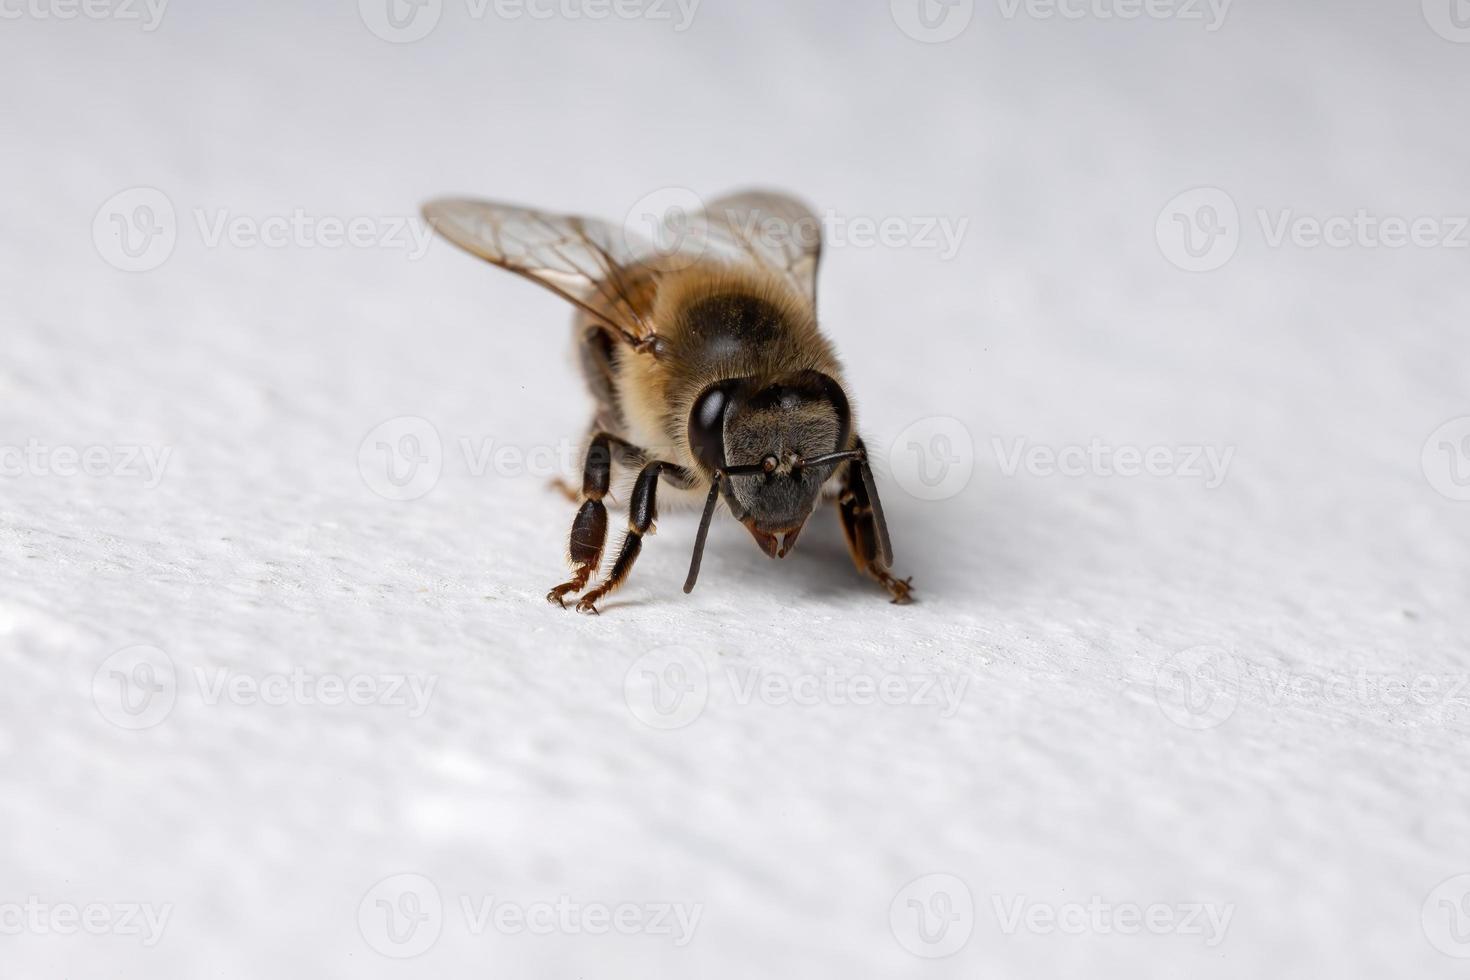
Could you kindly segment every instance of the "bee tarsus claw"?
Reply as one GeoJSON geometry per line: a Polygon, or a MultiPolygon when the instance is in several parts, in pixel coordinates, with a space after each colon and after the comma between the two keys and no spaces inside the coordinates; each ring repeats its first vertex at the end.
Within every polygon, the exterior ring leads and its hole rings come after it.
{"type": "Polygon", "coordinates": [[[909,604],[913,602],[913,590],[911,585],[912,577],[901,579],[892,578],[884,574],[881,578],[882,584],[889,590],[891,597],[891,604],[909,604]]]}
{"type": "Polygon", "coordinates": [[[569,583],[553,588],[546,596],[548,602],[564,609],[566,608],[566,602],[564,597],[579,590],[579,586],[574,583],[569,583]]]}

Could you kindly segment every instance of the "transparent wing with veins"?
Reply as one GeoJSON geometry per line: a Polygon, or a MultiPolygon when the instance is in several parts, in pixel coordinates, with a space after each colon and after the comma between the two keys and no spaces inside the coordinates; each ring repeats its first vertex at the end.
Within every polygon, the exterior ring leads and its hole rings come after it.
{"type": "Polygon", "coordinates": [[[650,341],[654,332],[649,319],[652,295],[645,268],[660,257],[653,245],[633,240],[620,228],[594,219],[544,212],[488,201],[469,199],[440,199],[423,206],[424,216],[439,234],[469,253],[536,282],[610,325],[625,341],[636,346],[650,341]]]}
{"type": "Polygon", "coordinates": [[[426,219],[443,236],[469,253],[537,282],[609,325],[626,342],[640,348],[654,340],[651,312],[658,276],[699,262],[754,263],[785,278],[797,293],[816,306],[816,277],[822,247],[820,219],[802,201],[774,191],[748,191],[716,199],[698,210],[673,209],[652,223],[649,240],[597,219],[549,213],[491,201],[457,198],[432,201],[423,208],[426,219]]]}
{"type": "Polygon", "coordinates": [[[791,196],[771,191],[747,191],[716,199],[708,204],[700,214],[680,219],[688,222],[688,234],[696,240],[702,239],[710,252],[726,261],[752,261],[783,276],[800,295],[816,306],[816,279],[822,248],[822,228],[820,219],[806,204],[791,196]]]}

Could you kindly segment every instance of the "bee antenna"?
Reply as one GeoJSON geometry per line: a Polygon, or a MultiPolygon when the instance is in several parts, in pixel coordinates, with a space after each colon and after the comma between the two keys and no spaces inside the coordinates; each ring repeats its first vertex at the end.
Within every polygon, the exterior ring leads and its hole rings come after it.
{"type": "Polygon", "coordinates": [[[804,466],[820,466],[831,465],[850,460],[862,460],[864,457],[862,452],[858,450],[849,450],[823,454],[803,461],[804,466]]]}
{"type": "Polygon", "coordinates": [[[686,594],[692,592],[698,578],[703,552],[722,482],[725,478],[725,471],[716,471],[705,505],[697,534],[690,566],[683,589],[686,594]]]}

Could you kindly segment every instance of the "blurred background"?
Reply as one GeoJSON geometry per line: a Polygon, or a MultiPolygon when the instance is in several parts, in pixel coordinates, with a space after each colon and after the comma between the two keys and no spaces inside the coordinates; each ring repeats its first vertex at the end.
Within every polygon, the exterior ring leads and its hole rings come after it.
{"type": "Polygon", "coordinates": [[[1470,407],[1467,308],[1470,9],[1462,0],[906,0],[765,5],[719,0],[371,0],[231,5],[186,0],[0,0],[0,179],[0,772],[0,958],[14,977],[427,977],[471,970],[502,976],[1457,976],[1470,956],[1466,736],[1470,718],[1470,407]],[[819,302],[877,454],[898,560],[922,601],[899,610],[853,572],[835,520],[818,515],[795,557],[773,565],[730,520],[716,526],[696,593],[680,593],[694,518],[668,513],[630,581],[597,619],[549,607],[573,508],[545,484],[575,472],[591,408],[574,365],[564,303],[431,239],[416,210],[434,195],[471,194],[635,225],[675,204],[753,185],[787,189],[813,203],[828,235],[819,302]]]}

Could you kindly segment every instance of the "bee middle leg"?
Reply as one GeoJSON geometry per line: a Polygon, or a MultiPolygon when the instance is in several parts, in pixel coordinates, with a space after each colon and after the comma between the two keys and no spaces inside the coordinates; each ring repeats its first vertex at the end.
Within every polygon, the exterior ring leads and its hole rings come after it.
{"type": "Polygon", "coordinates": [[[596,603],[620,586],[628,575],[641,550],[642,536],[653,531],[653,525],[657,517],[657,488],[660,477],[683,489],[693,486],[696,480],[689,471],[675,464],[663,461],[653,461],[644,466],[637,477],[630,503],[628,531],[611,571],[605,579],[577,603],[577,611],[585,613],[597,613],[596,603]]]}
{"type": "MultiPolygon", "coordinates": [[[[841,521],[853,561],[859,570],[875,579],[887,589],[894,604],[906,604],[912,601],[911,578],[899,579],[892,575],[880,556],[879,535],[873,505],[859,471],[857,462],[849,463],[843,478],[838,504],[841,521]]],[[[863,448],[860,439],[856,444],[858,448],[863,448]]]]}
{"type": "Polygon", "coordinates": [[[564,596],[582,591],[598,568],[604,548],[607,529],[607,514],[603,499],[609,490],[614,449],[626,457],[639,455],[641,451],[630,443],[606,432],[598,432],[592,437],[585,459],[581,497],[583,501],[574,520],[569,539],[568,557],[573,569],[573,578],[552,589],[547,596],[548,601],[564,607],[564,596]]]}

